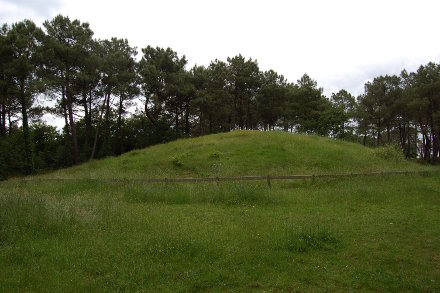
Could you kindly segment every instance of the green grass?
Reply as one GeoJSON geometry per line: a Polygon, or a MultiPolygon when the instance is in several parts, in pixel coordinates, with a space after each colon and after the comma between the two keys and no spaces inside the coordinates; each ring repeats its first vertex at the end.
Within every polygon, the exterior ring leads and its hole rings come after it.
{"type": "Polygon", "coordinates": [[[127,153],[122,156],[100,160],[48,174],[47,177],[54,178],[166,178],[192,176],[197,177],[251,175],[328,174],[358,172],[371,172],[397,170],[422,170],[428,168],[416,164],[407,162],[401,157],[393,153],[370,149],[357,144],[315,136],[296,135],[280,132],[237,131],[228,133],[211,135],[190,139],[179,140],[169,143],[127,153]]]}
{"type": "MultiPolygon", "coordinates": [[[[270,190],[265,182],[177,183],[173,184],[84,180],[52,181],[35,181],[12,180],[0,184],[0,292],[54,292],[77,291],[99,292],[214,291],[220,292],[279,291],[323,292],[332,291],[411,291],[440,292],[440,178],[436,172],[422,175],[401,175],[292,181],[273,181],[270,190]]],[[[137,151],[121,156],[47,174],[42,177],[81,178],[131,178],[280,174],[313,174],[397,170],[439,170],[431,167],[420,166],[352,144],[315,137],[272,133],[238,132],[180,141],[137,151]],[[181,164],[173,163],[176,156],[181,164]]]]}

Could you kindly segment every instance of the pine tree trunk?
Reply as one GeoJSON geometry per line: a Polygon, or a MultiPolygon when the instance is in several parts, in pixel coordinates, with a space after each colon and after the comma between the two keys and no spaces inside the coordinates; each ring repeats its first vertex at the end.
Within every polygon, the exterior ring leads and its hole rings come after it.
{"type": "Polygon", "coordinates": [[[410,123],[408,120],[407,124],[406,129],[407,127],[406,132],[406,139],[407,143],[406,145],[405,152],[406,158],[409,158],[411,150],[410,132],[410,123]]]}
{"type": "Polygon", "coordinates": [[[380,144],[381,138],[381,125],[380,120],[379,118],[377,125],[377,146],[381,145],[380,144]]]}
{"type": "Polygon", "coordinates": [[[434,163],[436,162],[438,158],[438,154],[439,150],[438,141],[436,133],[435,134],[433,130],[432,137],[432,155],[431,162],[434,163]]]}
{"type": "Polygon", "coordinates": [[[185,106],[185,132],[186,136],[189,136],[190,135],[190,131],[189,114],[189,103],[186,103],[185,106]]]}
{"type": "Polygon", "coordinates": [[[245,127],[248,131],[248,129],[252,129],[251,120],[250,106],[249,99],[246,99],[246,116],[245,127]]]}
{"type": "Polygon", "coordinates": [[[418,139],[419,135],[418,131],[417,122],[414,122],[415,131],[414,134],[414,139],[416,146],[416,150],[418,154],[419,157],[423,158],[423,144],[421,149],[421,147],[419,147],[418,139]]]}
{"type": "Polygon", "coordinates": [[[150,112],[147,107],[146,105],[145,108],[145,112],[147,117],[150,121],[155,127],[158,127],[158,124],[156,120],[150,112]]]}
{"type": "Polygon", "coordinates": [[[285,120],[284,122],[284,131],[287,132],[288,132],[289,128],[289,126],[287,122],[285,120]]]}
{"type": "Polygon", "coordinates": [[[20,98],[22,117],[22,124],[24,140],[25,160],[25,164],[24,168],[25,174],[31,174],[33,170],[31,145],[28,121],[27,106],[25,94],[24,89],[24,83],[23,79],[20,83],[20,98]]]}
{"type": "Polygon", "coordinates": [[[94,140],[92,151],[89,159],[90,161],[94,159],[94,157],[96,150],[98,138],[99,131],[102,120],[103,114],[105,109],[106,101],[108,99],[104,98],[103,105],[102,103],[101,111],[98,123],[96,128],[94,140]]]}
{"type": "Polygon", "coordinates": [[[200,135],[204,135],[205,130],[204,128],[204,124],[203,119],[204,121],[203,113],[200,109],[199,119],[200,135]]]}
{"type": "Polygon", "coordinates": [[[105,121],[106,131],[109,130],[110,113],[110,97],[111,93],[109,91],[107,94],[106,110],[105,121]]]}
{"type": "Polygon", "coordinates": [[[243,105],[243,99],[241,98],[240,97],[239,113],[239,126],[240,130],[243,130],[244,128],[244,121],[243,114],[244,116],[243,105]]]}
{"type": "Polygon", "coordinates": [[[65,129],[66,137],[69,137],[70,133],[69,128],[68,117],[67,110],[67,106],[66,91],[64,75],[62,75],[62,78],[63,82],[61,86],[62,99],[61,104],[62,102],[63,111],[65,122],[65,129]]]}
{"type": "Polygon", "coordinates": [[[387,125],[387,129],[386,127],[387,133],[387,143],[390,144],[391,142],[390,127],[388,123],[387,125]]]}
{"type": "MultiPolygon", "coordinates": [[[[63,82],[61,86],[62,100],[61,99],[63,113],[65,124],[64,128],[65,138],[65,143],[64,152],[65,158],[70,158],[71,154],[72,154],[71,147],[70,126],[68,120],[67,102],[66,95],[65,81],[64,76],[62,76],[63,80],[63,82]]],[[[64,165],[70,165],[71,162],[66,160],[64,165]]]]}
{"type": "Polygon", "coordinates": [[[436,160],[438,160],[440,157],[440,129],[439,129],[437,134],[436,137],[437,152],[436,156],[436,160]]]}
{"type": "Polygon", "coordinates": [[[87,99],[87,92],[85,88],[83,91],[82,104],[83,102],[84,112],[84,118],[86,130],[85,144],[88,146],[89,146],[90,137],[91,133],[91,127],[90,120],[89,118],[91,114],[88,106],[87,99]]]}
{"type": "MultiPolygon", "coordinates": [[[[2,94],[1,98],[0,96],[0,101],[1,109],[0,107],[1,112],[0,119],[0,136],[6,136],[6,103],[7,97],[6,99],[7,93],[6,87],[5,89],[4,87],[2,94]]],[[[2,81],[4,81],[4,76],[2,76],[2,81]]]]}
{"type": "Polygon", "coordinates": [[[107,143],[107,141],[110,135],[110,101],[111,93],[109,92],[107,93],[106,106],[105,122],[104,137],[105,143],[107,143]]]}
{"type": "Polygon", "coordinates": [[[402,126],[402,124],[399,120],[398,130],[399,128],[399,144],[402,149],[405,149],[405,126],[402,126]]]}
{"type": "Polygon", "coordinates": [[[79,164],[80,162],[79,152],[78,145],[76,130],[76,128],[73,115],[72,98],[68,93],[67,98],[67,107],[69,119],[70,129],[71,134],[72,138],[73,147],[75,164],[79,164]]]}
{"type": "Polygon", "coordinates": [[[122,154],[124,150],[123,149],[123,140],[122,125],[122,121],[123,103],[123,95],[120,96],[120,97],[118,113],[118,139],[119,143],[118,154],[122,154]]]}
{"type": "Polygon", "coordinates": [[[424,134],[423,137],[424,154],[424,160],[428,161],[429,160],[430,148],[430,144],[429,146],[430,141],[426,134],[424,134]]]}
{"type": "Polygon", "coordinates": [[[89,123],[91,129],[92,124],[92,88],[90,85],[89,94],[89,101],[88,99],[89,107],[89,116],[88,119],[89,117],[88,125],[89,123]]]}
{"type": "Polygon", "coordinates": [[[1,107],[1,120],[0,135],[2,136],[6,136],[6,106],[4,101],[3,100],[1,107]]]}
{"type": "Polygon", "coordinates": [[[176,133],[179,133],[179,116],[178,107],[176,104],[175,111],[175,127],[176,133]]]}
{"type": "Polygon", "coordinates": [[[8,124],[9,122],[8,126],[9,124],[8,131],[8,136],[11,136],[12,132],[12,125],[11,114],[11,110],[9,106],[7,111],[8,115],[8,124]]]}

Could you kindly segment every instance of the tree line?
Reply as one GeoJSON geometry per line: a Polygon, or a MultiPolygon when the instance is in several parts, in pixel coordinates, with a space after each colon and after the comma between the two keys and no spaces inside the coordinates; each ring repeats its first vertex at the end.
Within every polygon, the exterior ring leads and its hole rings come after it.
{"type": "Polygon", "coordinates": [[[63,167],[102,157],[121,154],[130,150],[168,141],[181,137],[196,136],[239,129],[280,130],[327,136],[355,141],[371,146],[391,144],[398,146],[407,158],[417,158],[433,163],[439,161],[440,143],[440,64],[431,63],[422,66],[415,72],[402,71],[400,75],[380,76],[365,84],[365,92],[356,98],[344,89],[326,98],[316,81],[305,73],[296,83],[287,81],[284,76],[272,70],[261,72],[256,60],[238,55],[222,61],[216,59],[207,66],[197,66],[187,69],[187,59],[171,49],[147,46],[141,50],[143,56],[137,61],[137,49],[129,45],[128,40],[115,38],[101,40],[95,39],[89,24],[59,15],[39,28],[32,20],[24,20],[11,25],[5,24],[0,29],[0,176],[5,177],[63,167]],[[64,124],[62,132],[44,122],[43,116],[48,113],[63,118],[64,124]],[[142,105],[141,110],[128,111],[136,105],[142,105]]]}

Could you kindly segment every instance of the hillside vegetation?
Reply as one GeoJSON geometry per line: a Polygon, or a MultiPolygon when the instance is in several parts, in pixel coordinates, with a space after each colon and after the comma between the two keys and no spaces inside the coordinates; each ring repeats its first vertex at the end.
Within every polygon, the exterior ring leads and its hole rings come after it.
{"type": "Polygon", "coordinates": [[[356,141],[371,146],[395,144],[401,146],[401,151],[408,159],[417,157],[427,163],[435,164],[440,162],[440,94],[440,64],[432,62],[420,66],[413,73],[402,68],[401,75],[370,76],[359,96],[355,96],[345,89],[324,96],[323,87],[306,72],[296,80],[288,80],[283,74],[270,69],[262,71],[257,60],[240,54],[227,57],[224,61],[215,59],[205,66],[195,65],[189,68],[187,58],[171,48],[147,46],[143,48],[132,47],[126,38],[96,39],[89,23],[58,14],[40,27],[29,18],[13,24],[3,24],[0,33],[0,175],[0,179],[21,175],[27,175],[80,164],[90,159],[121,155],[125,152],[184,137],[192,137],[235,130],[271,130],[280,129],[356,141]],[[64,117],[62,131],[45,124],[45,114],[64,117]],[[135,106],[137,111],[128,111],[135,106]]]}
{"type": "Polygon", "coordinates": [[[229,292],[297,292],[365,292],[440,291],[440,179],[438,168],[407,162],[390,148],[373,150],[354,144],[314,136],[239,131],[177,141],[39,176],[0,182],[0,292],[68,292],[72,291],[103,292],[229,292]],[[191,176],[326,174],[392,170],[424,170],[429,172],[418,174],[288,181],[274,181],[271,188],[264,182],[176,183],[148,183],[143,181],[93,180],[89,179],[132,179],[191,176]],[[69,178],[74,180],[51,180],[69,178]]]}
{"type": "Polygon", "coordinates": [[[368,148],[358,144],[316,136],[299,135],[282,132],[236,131],[227,133],[209,135],[191,139],[185,139],[130,152],[118,157],[95,161],[46,175],[53,178],[133,178],[165,178],[190,176],[195,177],[222,176],[263,175],[331,174],[363,172],[401,171],[406,170],[429,170],[429,168],[405,160],[398,150],[394,151],[392,147],[375,149],[368,148]]]}

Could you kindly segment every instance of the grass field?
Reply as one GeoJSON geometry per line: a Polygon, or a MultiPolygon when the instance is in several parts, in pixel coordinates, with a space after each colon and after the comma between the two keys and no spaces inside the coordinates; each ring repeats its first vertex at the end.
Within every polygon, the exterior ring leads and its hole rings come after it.
{"type": "Polygon", "coordinates": [[[174,142],[36,177],[32,180],[10,180],[0,184],[0,292],[131,291],[221,291],[247,292],[252,291],[295,291],[308,292],[331,291],[409,291],[440,292],[440,177],[437,168],[407,162],[390,149],[373,150],[354,144],[311,136],[303,136],[280,133],[234,132],[174,142]],[[399,175],[272,182],[272,188],[268,188],[266,182],[185,183],[173,184],[87,180],[91,178],[101,179],[259,175],[321,174],[403,170],[435,171],[417,175],[399,175]],[[67,177],[72,180],[41,180],[67,177]]]}

